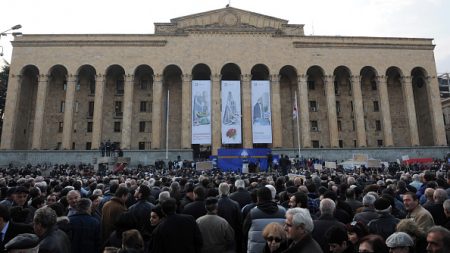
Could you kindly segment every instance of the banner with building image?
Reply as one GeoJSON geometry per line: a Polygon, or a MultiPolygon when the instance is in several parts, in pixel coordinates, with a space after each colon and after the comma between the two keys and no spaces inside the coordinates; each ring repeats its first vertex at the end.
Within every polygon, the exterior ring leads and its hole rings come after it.
{"type": "Polygon", "coordinates": [[[192,144],[211,144],[211,80],[193,80],[192,83],[192,99],[191,97],[192,105],[192,144]]]}

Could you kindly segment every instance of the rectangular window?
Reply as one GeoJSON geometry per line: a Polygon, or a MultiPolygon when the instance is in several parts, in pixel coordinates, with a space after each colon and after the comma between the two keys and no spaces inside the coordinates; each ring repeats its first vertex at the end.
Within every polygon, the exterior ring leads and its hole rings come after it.
{"type": "Polygon", "coordinates": [[[339,116],[341,109],[340,105],[340,101],[336,101],[336,112],[338,116],[339,116]]]}
{"type": "Polygon", "coordinates": [[[309,81],[307,81],[308,89],[311,90],[315,90],[315,81],[311,80],[309,81]]]}
{"type": "Polygon", "coordinates": [[[149,84],[149,80],[147,79],[141,79],[140,82],[140,87],[142,90],[146,90],[148,88],[149,84]]]}
{"type": "Polygon", "coordinates": [[[61,150],[62,144],[61,142],[57,142],[56,150],[61,150]]]}
{"type": "Polygon", "coordinates": [[[86,142],[86,150],[91,150],[92,144],[91,142],[86,142]]]}
{"type": "Polygon", "coordinates": [[[338,131],[342,131],[342,124],[341,120],[338,120],[337,123],[338,131]]]}
{"type": "Polygon", "coordinates": [[[355,122],[356,121],[352,120],[352,130],[355,131],[355,122]]]}
{"type": "Polygon", "coordinates": [[[319,148],[320,146],[319,141],[317,140],[312,140],[312,147],[315,148],[319,148]]]}
{"type": "Polygon", "coordinates": [[[339,147],[342,148],[343,148],[343,140],[339,140],[339,147]]]}
{"type": "Polygon", "coordinates": [[[120,132],[121,130],[121,122],[120,121],[116,121],[115,123],[114,121],[114,132],[120,132]]]}
{"type": "Polygon", "coordinates": [[[373,101],[374,112],[379,112],[379,105],[378,101],[373,101]]]}
{"type": "Polygon", "coordinates": [[[355,140],[353,140],[354,146],[356,149],[357,145],[357,141],[355,140]]]}
{"type": "Polygon", "coordinates": [[[76,84],[76,88],[75,86],[76,91],[79,91],[81,87],[79,80],[76,84]]]}
{"type": "Polygon", "coordinates": [[[317,111],[317,102],[315,101],[309,101],[309,103],[310,111],[315,112],[317,111]]]}
{"type": "Polygon", "coordinates": [[[315,120],[314,120],[310,122],[311,126],[311,131],[319,131],[318,124],[319,123],[315,120]]]}
{"type": "Polygon", "coordinates": [[[378,147],[382,147],[383,145],[383,140],[377,140],[377,143],[378,147]]]}
{"type": "Polygon", "coordinates": [[[61,133],[63,132],[63,122],[58,122],[58,132],[61,133]]]}
{"type": "Polygon", "coordinates": [[[334,83],[335,95],[338,96],[340,95],[338,82],[336,81],[334,81],[334,83]]]}
{"type": "Polygon", "coordinates": [[[124,80],[122,79],[120,79],[116,81],[116,94],[119,95],[123,95],[124,93],[124,80]]]}
{"type": "Polygon", "coordinates": [[[376,125],[376,131],[381,131],[381,121],[379,120],[377,120],[375,121],[376,125]]]}
{"type": "Polygon", "coordinates": [[[94,113],[94,101],[89,101],[88,108],[88,117],[93,117],[94,113]]]}
{"type": "Polygon", "coordinates": [[[79,102],[77,101],[75,101],[75,106],[74,104],[75,108],[75,112],[78,113],[79,111],[79,102]]]}
{"type": "Polygon", "coordinates": [[[138,149],[141,150],[145,150],[145,142],[139,142],[138,149]]]}
{"type": "Polygon", "coordinates": [[[88,133],[92,132],[93,126],[93,122],[87,122],[87,131],[88,133]]]}
{"type": "Polygon", "coordinates": [[[372,90],[377,90],[377,84],[376,80],[372,80],[371,82],[371,86],[372,90]]]}
{"type": "Polygon", "coordinates": [[[351,111],[352,113],[354,110],[353,105],[353,101],[350,101],[351,111]]]}
{"type": "Polygon", "coordinates": [[[73,143],[72,141],[72,150],[75,150],[75,146],[76,146],[74,141],[73,143]]]}
{"type": "Polygon", "coordinates": [[[140,104],[140,112],[146,112],[147,110],[147,101],[141,101],[140,104]]]}
{"type": "Polygon", "coordinates": [[[91,95],[94,95],[95,93],[95,84],[96,86],[95,80],[90,80],[89,83],[89,90],[91,95]]]}
{"type": "Polygon", "coordinates": [[[139,124],[139,132],[145,132],[146,128],[146,122],[144,121],[140,121],[139,124]]]}
{"type": "Polygon", "coordinates": [[[60,113],[64,113],[65,109],[65,101],[61,101],[60,106],[60,113]]]}
{"type": "Polygon", "coordinates": [[[122,101],[115,101],[115,115],[119,117],[123,115],[122,110],[122,101]]]}
{"type": "Polygon", "coordinates": [[[66,91],[67,89],[67,82],[65,79],[63,82],[63,90],[66,91]]]}

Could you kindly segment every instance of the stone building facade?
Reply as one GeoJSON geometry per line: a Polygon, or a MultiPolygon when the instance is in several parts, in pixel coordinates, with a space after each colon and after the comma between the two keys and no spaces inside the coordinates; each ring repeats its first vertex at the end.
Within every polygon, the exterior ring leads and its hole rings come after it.
{"type": "Polygon", "coordinates": [[[212,139],[210,148],[213,155],[222,147],[310,148],[339,148],[438,146],[447,145],[435,63],[432,39],[408,38],[315,36],[304,36],[303,25],[290,24],[285,20],[234,8],[228,7],[173,19],[168,23],[155,23],[155,34],[100,35],[96,34],[64,35],[25,35],[15,38],[11,65],[1,146],[2,150],[97,149],[103,141],[117,142],[125,150],[149,149],[158,150],[166,148],[166,132],[169,132],[168,149],[191,149],[191,80],[210,80],[212,85],[212,139]],[[242,145],[221,145],[221,95],[220,84],[222,80],[239,80],[241,84],[242,145]],[[250,85],[252,80],[269,80],[271,92],[272,143],[252,144],[250,85]],[[298,94],[299,132],[291,114],[296,94],[298,94]],[[170,91],[168,129],[165,122],[167,91],[170,91]]]}

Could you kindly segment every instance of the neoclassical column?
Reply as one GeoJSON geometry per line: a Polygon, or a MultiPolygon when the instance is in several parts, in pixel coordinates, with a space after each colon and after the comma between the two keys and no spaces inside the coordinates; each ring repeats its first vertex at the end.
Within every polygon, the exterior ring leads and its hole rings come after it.
{"type": "Polygon", "coordinates": [[[361,76],[359,76],[353,75],[355,76],[351,76],[351,81],[353,97],[353,107],[355,118],[356,129],[357,141],[358,147],[367,147],[366,134],[364,119],[364,110],[362,97],[361,84],[361,76]]]}
{"type": "Polygon", "coordinates": [[[32,149],[42,149],[42,136],[44,125],[43,127],[45,108],[45,102],[47,98],[48,88],[48,79],[49,81],[48,75],[39,75],[38,78],[38,86],[35,111],[34,120],[34,124],[32,140],[32,149]]]}
{"type": "Polygon", "coordinates": [[[212,119],[212,155],[218,155],[218,150],[221,146],[221,98],[220,93],[221,87],[220,83],[221,79],[221,74],[215,74],[211,75],[212,87],[212,103],[211,107],[212,119]]]}
{"type": "Polygon", "coordinates": [[[132,118],[133,111],[133,107],[134,85],[134,75],[126,74],[124,76],[124,86],[123,119],[122,121],[123,127],[122,127],[121,146],[122,149],[131,149],[132,126],[133,116],[132,118]]]}
{"type": "Polygon", "coordinates": [[[384,146],[385,146],[389,147],[395,145],[393,144],[392,125],[390,111],[390,107],[387,86],[387,76],[382,75],[384,76],[377,76],[378,87],[380,103],[379,102],[382,116],[383,133],[384,139],[384,146]]]}
{"type": "Polygon", "coordinates": [[[161,147],[161,127],[162,121],[161,117],[162,95],[162,82],[163,76],[159,74],[155,75],[154,74],[153,83],[153,91],[152,114],[152,141],[151,145],[153,149],[160,149],[161,147]]]}
{"type": "Polygon", "coordinates": [[[5,111],[3,122],[2,130],[1,149],[7,149],[9,150],[14,149],[14,140],[15,130],[17,122],[18,112],[17,113],[18,107],[18,103],[21,86],[22,81],[22,77],[19,75],[10,74],[9,78],[7,96],[6,98],[5,111]]]}
{"type": "Polygon", "coordinates": [[[410,134],[410,138],[411,146],[416,146],[420,145],[419,139],[417,122],[413,91],[412,84],[412,77],[410,76],[402,76],[402,81],[403,95],[405,100],[408,118],[410,134]]]}
{"type": "Polygon", "coordinates": [[[334,76],[330,75],[326,76],[324,76],[324,83],[326,92],[327,108],[329,128],[330,143],[330,147],[333,148],[339,147],[339,140],[337,122],[336,106],[336,102],[334,84],[334,76]]]}
{"type": "Polygon", "coordinates": [[[433,130],[434,145],[439,146],[446,146],[446,141],[445,124],[443,118],[442,106],[441,103],[439,87],[437,78],[434,76],[432,77],[427,77],[425,81],[426,81],[426,85],[428,96],[428,101],[430,105],[431,114],[431,118],[433,130]]]}
{"type": "Polygon", "coordinates": [[[301,128],[302,143],[302,147],[306,148],[310,148],[311,146],[310,128],[309,105],[308,91],[307,80],[308,76],[306,75],[299,75],[298,77],[299,105],[299,113],[301,128]]]}
{"type": "Polygon", "coordinates": [[[242,82],[242,106],[243,116],[241,121],[243,130],[243,148],[253,148],[252,123],[252,117],[251,112],[252,114],[251,97],[251,89],[250,84],[252,76],[250,74],[246,74],[241,76],[242,82]]]}
{"type": "Polygon", "coordinates": [[[191,108],[192,106],[191,101],[192,83],[191,85],[192,78],[192,74],[183,74],[182,77],[182,117],[181,136],[182,134],[181,143],[181,148],[186,149],[191,148],[191,132],[192,112],[191,108]]]}
{"type": "Polygon", "coordinates": [[[272,146],[274,148],[281,148],[282,146],[282,126],[281,109],[280,86],[280,75],[276,74],[274,74],[270,76],[271,80],[271,90],[272,96],[271,103],[271,107],[272,113],[271,111],[272,121],[272,131],[273,135],[272,146]]]}
{"type": "Polygon", "coordinates": [[[76,84],[77,80],[77,76],[71,74],[67,76],[67,86],[65,99],[64,114],[63,130],[62,143],[62,149],[67,149],[65,150],[71,149],[72,145],[73,120],[74,105],[75,89],[76,84]]]}
{"type": "Polygon", "coordinates": [[[102,140],[102,135],[103,113],[104,90],[106,85],[106,75],[99,74],[95,76],[96,87],[95,87],[94,110],[93,120],[92,143],[92,149],[98,149],[102,140]]]}

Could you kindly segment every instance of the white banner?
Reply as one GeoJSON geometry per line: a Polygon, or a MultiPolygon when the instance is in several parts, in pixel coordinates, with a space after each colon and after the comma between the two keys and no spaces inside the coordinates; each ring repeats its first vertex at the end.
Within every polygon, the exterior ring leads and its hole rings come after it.
{"type": "Polygon", "coordinates": [[[269,81],[265,80],[259,81],[251,81],[252,89],[252,95],[251,99],[252,107],[252,127],[253,143],[272,143],[271,113],[270,90],[270,85],[269,81]]]}
{"type": "Polygon", "coordinates": [[[211,144],[211,80],[193,80],[192,83],[192,123],[192,144],[211,144]]]}
{"type": "Polygon", "coordinates": [[[240,85],[240,81],[228,81],[224,80],[221,84],[222,109],[221,112],[222,125],[221,129],[222,133],[222,144],[238,144],[242,143],[241,113],[241,104],[240,85]]]}

